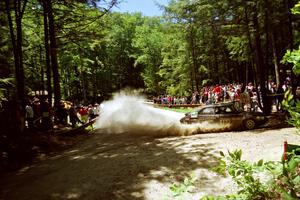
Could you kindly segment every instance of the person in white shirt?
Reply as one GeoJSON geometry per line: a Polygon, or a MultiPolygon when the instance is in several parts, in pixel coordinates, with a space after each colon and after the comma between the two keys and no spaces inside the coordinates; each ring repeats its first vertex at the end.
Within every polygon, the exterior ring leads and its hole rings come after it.
{"type": "Polygon", "coordinates": [[[32,103],[28,103],[25,108],[26,115],[26,119],[28,126],[29,129],[32,129],[33,128],[33,124],[34,114],[33,108],[31,104],[32,103]]]}

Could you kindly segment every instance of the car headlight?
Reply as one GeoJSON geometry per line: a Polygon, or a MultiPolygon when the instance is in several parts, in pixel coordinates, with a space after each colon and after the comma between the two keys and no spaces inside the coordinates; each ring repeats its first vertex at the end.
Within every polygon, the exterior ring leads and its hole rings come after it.
{"type": "Polygon", "coordinates": [[[263,116],[256,116],[256,119],[259,120],[264,120],[266,118],[263,116]]]}

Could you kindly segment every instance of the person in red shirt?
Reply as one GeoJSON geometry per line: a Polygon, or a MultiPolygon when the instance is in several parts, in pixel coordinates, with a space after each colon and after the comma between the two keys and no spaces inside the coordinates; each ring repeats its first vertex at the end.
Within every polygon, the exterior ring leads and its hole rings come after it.
{"type": "Polygon", "coordinates": [[[80,117],[81,115],[81,120],[82,122],[86,122],[87,121],[88,109],[86,108],[87,107],[81,106],[79,111],[80,117]]]}
{"type": "Polygon", "coordinates": [[[237,90],[235,93],[235,99],[236,101],[240,101],[240,97],[241,91],[242,90],[238,89],[237,90]]]}
{"type": "Polygon", "coordinates": [[[213,92],[214,93],[216,98],[215,97],[216,103],[220,101],[221,92],[221,88],[218,84],[214,87],[213,92]]]}

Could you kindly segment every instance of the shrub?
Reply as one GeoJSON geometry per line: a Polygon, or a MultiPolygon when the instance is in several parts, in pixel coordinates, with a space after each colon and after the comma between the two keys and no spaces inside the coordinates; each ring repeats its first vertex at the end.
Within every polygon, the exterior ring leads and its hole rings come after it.
{"type": "Polygon", "coordinates": [[[241,199],[246,200],[254,200],[277,199],[294,200],[299,199],[300,195],[300,156],[295,154],[295,151],[290,152],[288,156],[289,160],[283,160],[280,162],[269,161],[271,162],[265,162],[261,160],[256,163],[250,163],[247,161],[241,159],[242,154],[242,150],[236,150],[233,152],[228,152],[227,157],[222,151],[221,154],[222,158],[219,165],[213,170],[222,174],[229,174],[238,186],[238,193],[229,195],[216,197],[212,196],[206,196],[201,199],[204,200],[241,199]]]}

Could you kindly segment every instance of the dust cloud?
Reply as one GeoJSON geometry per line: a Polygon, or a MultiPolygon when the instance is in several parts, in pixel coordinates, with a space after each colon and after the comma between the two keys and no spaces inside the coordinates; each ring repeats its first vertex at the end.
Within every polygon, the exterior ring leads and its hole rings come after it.
{"type": "Polygon", "coordinates": [[[185,114],[153,107],[153,105],[146,103],[146,99],[142,96],[138,95],[134,92],[123,91],[114,95],[112,99],[101,104],[101,113],[99,118],[96,122],[95,128],[105,133],[138,135],[145,136],[183,136],[207,132],[215,132],[223,128],[219,126],[207,123],[204,123],[192,125],[185,125],[180,123],[180,120],[185,114]]]}

